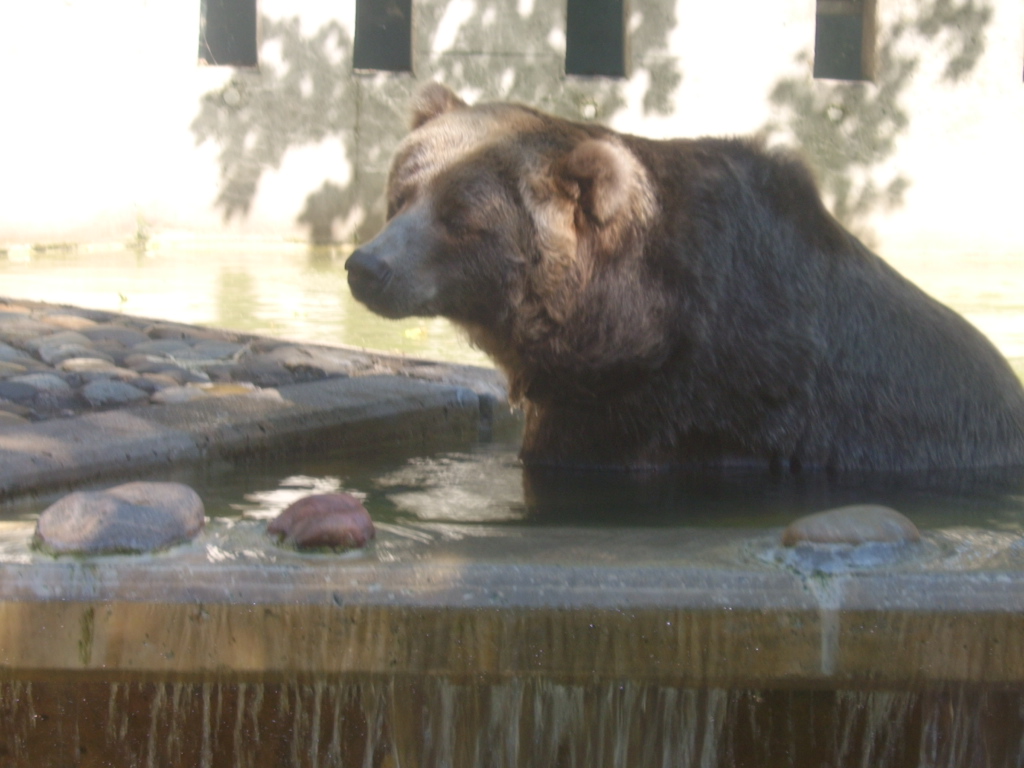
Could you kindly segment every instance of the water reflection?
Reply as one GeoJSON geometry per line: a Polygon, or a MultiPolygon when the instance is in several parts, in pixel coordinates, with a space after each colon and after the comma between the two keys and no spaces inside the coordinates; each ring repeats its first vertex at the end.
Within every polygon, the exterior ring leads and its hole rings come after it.
{"type": "Polygon", "coordinates": [[[762,526],[786,525],[798,516],[838,506],[870,503],[895,507],[923,528],[966,525],[1017,531],[1024,529],[1024,480],[1019,469],[986,472],[885,474],[806,472],[799,475],[781,474],[754,470],[715,472],[704,470],[682,470],[644,477],[534,468],[523,473],[524,493],[533,523],[621,525],[762,526]]]}
{"type": "Polygon", "coordinates": [[[81,249],[75,252],[43,255],[17,251],[0,258],[0,295],[77,306],[325,344],[343,344],[479,365],[491,365],[487,358],[468,344],[461,332],[442,319],[413,318],[394,322],[375,316],[351,298],[343,266],[347,250],[282,244],[257,244],[220,248],[194,247],[187,243],[151,247],[141,255],[129,249],[81,249]]]}
{"type": "Polygon", "coordinates": [[[527,518],[520,469],[513,450],[480,450],[474,453],[448,454],[436,457],[410,459],[404,467],[376,479],[374,485],[393,507],[397,516],[411,516],[419,521],[469,522],[490,523],[518,521],[527,518]]]}
{"type": "Polygon", "coordinates": [[[481,536],[502,526],[663,527],[783,527],[799,516],[836,506],[870,503],[895,507],[924,529],[949,528],[964,526],[1017,533],[1024,531],[1024,473],[1017,469],[984,471],[904,474],[803,472],[800,476],[755,470],[681,470],[651,475],[522,467],[517,458],[518,439],[511,439],[424,457],[332,458],[329,454],[308,460],[249,467],[244,471],[192,480],[207,504],[208,513],[226,519],[270,519],[295,500],[310,493],[343,491],[360,496],[376,523],[402,530],[427,524],[467,531],[464,526],[480,526],[481,536]]]}

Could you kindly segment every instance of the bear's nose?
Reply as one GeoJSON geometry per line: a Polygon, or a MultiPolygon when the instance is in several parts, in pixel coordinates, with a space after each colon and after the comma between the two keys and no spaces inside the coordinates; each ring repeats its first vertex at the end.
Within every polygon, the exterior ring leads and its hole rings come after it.
{"type": "Polygon", "coordinates": [[[345,268],[348,272],[348,280],[351,287],[378,291],[388,284],[392,276],[392,271],[389,265],[381,258],[367,249],[356,249],[346,261],[345,268]]]}

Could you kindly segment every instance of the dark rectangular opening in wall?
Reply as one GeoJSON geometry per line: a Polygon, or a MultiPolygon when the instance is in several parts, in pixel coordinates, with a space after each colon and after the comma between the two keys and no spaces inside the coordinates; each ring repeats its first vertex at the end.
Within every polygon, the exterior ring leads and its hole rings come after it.
{"type": "Polygon", "coordinates": [[[875,0],[818,0],[816,10],[814,77],[845,80],[870,80],[874,77],[875,0]]]}
{"type": "Polygon", "coordinates": [[[411,0],[356,0],[356,16],[353,64],[354,69],[406,72],[411,71],[411,0]]]}
{"type": "Polygon", "coordinates": [[[598,75],[623,78],[626,74],[625,57],[625,0],[567,0],[566,53],[565,69],[567,74],[578,75],[598,75]]]}
{"type": "Polygon", "coordinates": [[[223,65],[243,67],[257,67],[257,21],[256,0],[201,0],[199,55],[200,62],[210,65],[223,65]]]}

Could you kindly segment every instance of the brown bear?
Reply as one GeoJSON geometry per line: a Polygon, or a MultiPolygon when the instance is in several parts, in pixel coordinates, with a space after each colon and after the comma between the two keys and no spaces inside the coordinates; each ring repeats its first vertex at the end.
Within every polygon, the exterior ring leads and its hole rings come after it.
{"type": "Polygon", "coordinates": [[[993,345],[963,318],[922,292],[864,246],[827,212],[809,170],[794,157],[747,139],[650,140],[555,117],[515,103],[467,104],[445,87],[431,83],[417,95],[411,132],[396,150],[387,188],[388,223],[376,238],[355,251],[345,265],[355,298],[385,317],[444,316],[461,326],[507,375],[511,397],[524,406],[526,421],[521,454],[524,463],[646,469],[675,465],[762,465],[786,472],[806,468],[902,470],[1011,466],[1024,463],[1024,392],[1014,372],[993,345]]]}

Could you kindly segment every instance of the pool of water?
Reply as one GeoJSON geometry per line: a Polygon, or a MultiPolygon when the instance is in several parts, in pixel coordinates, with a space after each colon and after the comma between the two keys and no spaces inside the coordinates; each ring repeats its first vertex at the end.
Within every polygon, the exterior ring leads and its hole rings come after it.
{"type": "Polygon", "coordinates": [[[208,514],[216,518],[270,520],[292,501],[312,493],[345,491],[361,497],[376,522],[392,526],[440,525],[493,527],[516,526],[619,526],[758,527],[783,526],[802,515],[841,505],[869,503],[892,506],[907,515],[921,528],[969,527],[1016,532],[1024,531],[1024,479],[1019,471],[930,475],[862,476],[845,474],[837,478],[821,472],[779,476],[759,471],[718,473],[680,470],[646,477],[583,471],[524,469],[517,459],[518,440],[512,438],[424,456],[380,456],[357,461],[328,455],[240,467],[227,474],[215,473],[190,478],[207,505],[208,514]]]}
{"type": "MultiPolygon", "coordinates": [[[[846,503],[884,503],[908,513],[921,527],[968,525],[1016,531],[1024,528],[1024,489],[1014,477],[979,476],[832,478],[811,473],[797,477],[745,474],[672,473],[638,480],[612,474],[524,471],[516,459],[517,433],[498,441],[427,456],[372,456],[359,461],[327,455],[281,459],[187,477],[201,492],[212,517],[269,519],[294,499],[312,492],[342,489],[362,496],[375,519],[387,525],[423,522],[459,525],[520,525],[524,524],[756,526],[783,525],[799,515],[846,503]]],[[[393,322],[374,316],[352,299],[345,280],[343,249],[310,250],[307,245],[255,244],[213,248],[185,242],[152,246],[143,251],[115,248],[0,252],[0,295],[75,305],[321,343],[340,343],[453,361],[484,364],[488,361],[446,321],[414,318],[393,322]]],[[[964,258],[897,265],[903,272],[979,326],[1024,371],[1024,262],[964,258]]],[[[35,515],[44,505],[42,499],[6,507],[6,518],[35,515]]]]}
{"type": "MultiPolygon", "coordinates": [[[[429,529],[433,535],[503,535],[501,530],[519,526],[634,528],[639,527],[764,528],[785,526],[802,515],[849,504],[883,504],[902,511],[922,529],[958,528],[1015,533],[1024,532],[1024,477],[1019,471],[967,472],[961,474],[831,475],[820,471],[784,476],[761,471],[672,471],[640,477],[619,473],[524,468],[517,459],[518,436],[510,433],[497,440],[413,457],[400,451],[358,457],[326,451],[317,455],[281,456],[231,465],[180,468],[151,479],[172,479],[190,484],[202,497],[213,528],[242,521],[259,529],[294,501],[311,494],[343,491],[360,497],[376,523],[393,534],[417,536],[416,530],[429,529]]],[[[0,507],[0,521],[7,521],[14,536],[62,493],[12,501],[0,507]]]]}
{"type": "MultiPolygon", "coordinates": [[[[1024,533],[1024,474],[1017,469],[932,473],[830,473],[823,471],[778,474],[758,469],[677,469],[651,474],[524,467],[518,459],[521,423],[509,422],[489,441],[441,446],[431,452],[410,455],[411,449],[399,447],[356,455],[346,448],[323,448],[298,454],[277,454],[237,462],[176,467],[148,474],[148,479],[181,481],[197,489],[214,526],[243,521],[259,529],[294,501],[311,494],[343,491],[360,497],[376,523],[405,536],[423,525],[440,534],[477,529],[475,535],[502,534],[500,529],[521,526],[756,528],[784,526],[803,515],[847,504],[881,504],[900,510],[923,529],[968,527],[979,530],[1024,533]]],[[[8,533],[18,540],[42,510],[65,493],[60,491],[0,503],[0,535],[4,521],[13,528],[8,533]]],[[[113,479],[98,484],[98,488],[117,484],[113,479]]]]}

